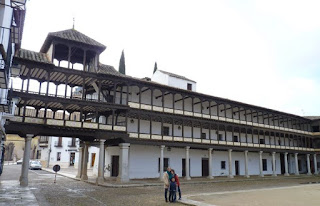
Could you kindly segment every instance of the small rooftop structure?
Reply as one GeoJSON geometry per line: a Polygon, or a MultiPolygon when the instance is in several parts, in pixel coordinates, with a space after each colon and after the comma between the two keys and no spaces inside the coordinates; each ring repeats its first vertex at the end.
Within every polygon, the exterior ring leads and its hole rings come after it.
{"type": "Polygon", "coordinates": [[[161,70],[156,70],[153,75],[151,79],[153,81],[162,84],[178,88],[192,91],[196,91],[196,81],[192,80],[180,75],[165,71],[161,70]]]}

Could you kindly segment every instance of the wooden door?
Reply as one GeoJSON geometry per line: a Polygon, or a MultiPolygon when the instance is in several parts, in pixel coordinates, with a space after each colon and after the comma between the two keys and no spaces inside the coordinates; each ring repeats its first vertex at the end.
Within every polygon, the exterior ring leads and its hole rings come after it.
{"type": "Polygon", "coordinates": [[[73,152],[71,153],[70,154],[70,166],[74,166],[75,157],[75,153],[73,152]]]}
{"type": "Polygon", "coordinates": [[[184,163],[186,163],[184,158],[183,160],[182,158],[182,177],[185,177],[186,175],[186,164],[184,163]]]}
{"type": "Polygon", "coordinates": [[[119,173],[119,156],[112,156],[111,167],[112,165],[111,172],[111,176],[113,177],[117,177],[119,173]]]}
{"type": "Polygon", "coordinates": [[[205,177],[209,176],[209,162],[208,158],[202,158],[202,176],[205,177]]]}
{"type": "Polygon", "coordinates": [[[91,156],[92,157],[91,160],[91,167],[95,166],[94,165],[96,154],[97,153],[92,153],[91,156]]]}
{"type": "Polygon", "coordinates": [[[236,160],[235,163],[235,175],[240,175],[239,161],[236,160]]]}

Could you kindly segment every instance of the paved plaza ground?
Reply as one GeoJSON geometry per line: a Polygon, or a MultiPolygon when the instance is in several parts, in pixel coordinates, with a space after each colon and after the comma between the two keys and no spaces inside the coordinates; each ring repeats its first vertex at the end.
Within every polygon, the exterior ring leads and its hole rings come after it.
{"type": "MultiPolygon", "coordinates": [[[[54,178],[54,174],[44,171],[29,171],[29,187],[23,189],[19,187],[18,180],[20,176],[21,165],[5,165],[4,172],[0,178],[0,205],[39,205],[43,206],[56,205],[116,205],[169,205],[164,202],[162,183],[157,180],[145,180],[140,182],[149,183],[151,186],[134,186],[139,180],[134,181],[130,187],[110,187],[110,185],[118,185],[115,181],[109,180],[107,186],[99,186],[89,183],[58,175],[56,184],[53,183],[54,178]]],[[[302,175],[298,179],[293,176],[285,177],[281,176],[276,178],[268,177],[263,178],[253,177],[248,181],[244,178],[235,178],[234,180],[226,182],[227,178],[216,178],[212,181],[207,181],[203,178],[194,178],[189,182],[182,181],[181,187],[184,201],[194,200],[196,205],[239,205],[311,205],[320,201],[320,187],[316,184],[307,185],[304,183],[315,182],[320,182],[320,177],[310,177],[302,175]]],[[[182,205],[180,202],[173,205],[182,205]]]]}

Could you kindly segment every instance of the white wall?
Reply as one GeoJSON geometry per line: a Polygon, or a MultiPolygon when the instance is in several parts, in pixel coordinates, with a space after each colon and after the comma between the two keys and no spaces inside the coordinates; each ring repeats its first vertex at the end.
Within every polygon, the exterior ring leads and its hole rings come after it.
{"type": "MultiPolygon", "coordinates": [[[[129,173],[130,179],[151,178],[155,178],[159,177],[158,164],[158,158],[160,158],[160,147],[156,146],[138,145],[130,145],[129,156],[129,173]]],[[[213,168],[212,172],[213,176],[227,176],[229,171],[228,158],[228,151],[213,151],[212,158],[213,156],[213,168]],[[226,161],[226,169],[221,169],[221,161],[226,161]]],[[[182,175],[182,161],[185,157],[185,149],[179,148],[171,148],[165,147],[164,152],[164,158],[169,158],[169,166],[176,170],[176,174],[182,175]]],[[[208,158],[208,151],[204,150],[190,149],[190,177],[202,177],[202,158],[208,158]]],[[[249,175],[259,175],[259,152],[248,152],[248,161],[249,175]]],[[[239,161],[240,176],[245,174],[244,160],[244,152],[232,152],[233,175],[235,175],[235,161],[239,161]]],[[[106,166],[111,165],[111,155],[119,155],[119,147],[107,147],[106,151],[105,162],[106,166]]],[[[267,159],[267,170],[262,173],[268,175],[272,175],[272,155],[268,153],[263,153],[263,159],[267,159]]],[[[281,174],[280,154],[276,154],[276,170],[277,174],[281,174]]],[[[109,177],[110,176],[110,172],[106,171],[104,176],[109,177]]]]}
{"type": "MultiPolygon", "coordinates": [[[[68,144],[72,139],[72,138],[63,137],[62,140],[62,147],[55,147],[55,142],[58,142],[59,137],[50,137],[51,139],[51,145],[50,162],[50,166],[57,164],[59,164],[61,167],[66,168],[70,166],[70,155],[71,153],[75,153],[76,156],[78,156],[78,150],[79,144],[78,146],[78,141],[76,141],[76,147],[69,147],[68,144]],[[60,152],[61,152],[61,157],[60,161],[57,161],[57,153],[60,152]]],[[[77,159],[75,159],[75,164],[77,161],[77,159]]]]}
{"type": "Polygon", "coordinates": [[[178,88],[187,90],[187,85],[189,82],[192,86],[192,91],[196,91],[196,84],[195,82],[183,79],[171,76],[162,72],[159,70],[157,70],[153,75],[151,78],[152,81],[157,82],[161,84],[162,84],[178,88]]]}

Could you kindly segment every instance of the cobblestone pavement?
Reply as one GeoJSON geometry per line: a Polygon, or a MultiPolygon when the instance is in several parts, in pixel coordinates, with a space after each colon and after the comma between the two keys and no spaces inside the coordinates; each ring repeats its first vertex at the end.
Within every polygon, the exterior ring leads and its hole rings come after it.
{"type": "MultiPolygon", "coordinates": [[[[29,172],[29,188],[36,198],[40,206],[45,205],[88,205],[92,206],[97,205],[152,205],[168,205],[164,201],[163,193],[164,191],[163,186],[136,187],[124,188],[110,188],[98,186],[57,175],[57,184],[53,184],[54,174],[38,170],[29,172]]],[[[227,182],[223,182],[203,184],[189,184],[181,185],[182,193],[184,195],[199,193],[204,193],[252,189],[256,189],[287,186],[301,185],[301,183],[320,181],[320,177],[303,177],[298,179],[294,178],[279,178],[274,180],[266,179],[261,179],[261,181],[227,182]]],[[[0,178],[0,181],[7,180],[19,180],[21,165],[9,165],[4,167],[4,172],[0,178]]],[[[174,205],[180,205],[179,203],[174,205]]]]}

